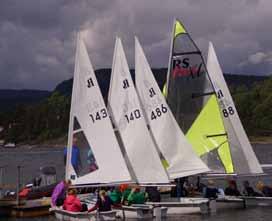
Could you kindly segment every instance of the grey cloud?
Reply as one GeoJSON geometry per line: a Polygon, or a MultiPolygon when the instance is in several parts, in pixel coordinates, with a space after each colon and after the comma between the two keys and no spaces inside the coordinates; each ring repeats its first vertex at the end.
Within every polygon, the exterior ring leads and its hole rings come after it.
{"type": "Polygon", "coordinates": [[[271,12],[272,2],[264,0],[208,0],[204,1],[196,0],[171,0],[167,1],[161,0],[115,0],[111,1],[91,0],[1,0],[0,5],[0,88],[29,88],[52,89],[61,81],[72,76],[74,60],[76,30],[83,30],[84,39],[87,45],[90,57],[95,68],[111,67],[115,36],[117,35],[122,38],[127,57],[131,68],[134,64],[134,35],[138,36],[143,46],[149,61],[153,67],[167,67],[170,42],[171,27],[174,17],[181,18],[190,33],[205,55],[209,40],[213,41],[220,62],[225,72],[262,74],[271,73],[271,61],[269,56],[260,62],[250,62],[250,58],[257,61],[256,54],[261,52],[266,55],[271,52],[272,39],[270,34],[271,12]]]}

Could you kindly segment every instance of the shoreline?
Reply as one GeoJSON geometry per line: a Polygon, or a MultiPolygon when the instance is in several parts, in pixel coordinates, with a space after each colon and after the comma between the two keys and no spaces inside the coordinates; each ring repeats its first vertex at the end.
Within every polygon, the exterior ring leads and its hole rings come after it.
{"type": "MultiPolygon", "coordinates": [[[[18,146],[11,148],[0,147],[0,153],[3,152],[24,152],[31,151],[29,152],[48,151],[63,151],[63,150],[66,146],[67,145],[55,144],[34,144],[36,145],[19,144],[18,146]]],[[[258,148],[259,147],[255,145],[271,145],[271,149],[272,147],[272,140],[255,140],[250,142],[253,146],[254,144],[254,148],[258,148]]]]}

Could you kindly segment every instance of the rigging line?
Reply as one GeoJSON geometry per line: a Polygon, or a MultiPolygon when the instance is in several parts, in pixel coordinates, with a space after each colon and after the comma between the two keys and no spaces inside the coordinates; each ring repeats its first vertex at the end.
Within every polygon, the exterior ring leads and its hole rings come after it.
{"type": "Polygon", "coordinates": [[[185,55],[195,54],[199,55],[202,53],[199,51],[192,51],[190,52],[183,52],[175,53],[174,51],[173,56],[173,57],[185,55]]]}
{"type": "Polygon", "coordinates": [[[223,136],[228,136],[228,134],[226,133],[221,133],[223,134],[218,134],[206,135],[206,138],[209,138],[223,136]]]}
{"type": "Polygon", "coordinates": [[[207,96],[211,95],[216,94],[213,90],[212,92],[200,93],[192,93],[192,99],[201,97],[206,96],[207,96]]]}

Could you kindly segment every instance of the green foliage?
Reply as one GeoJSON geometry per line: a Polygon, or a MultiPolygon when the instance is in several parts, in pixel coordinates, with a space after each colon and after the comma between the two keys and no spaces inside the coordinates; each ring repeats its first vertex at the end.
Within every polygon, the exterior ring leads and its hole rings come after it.
{"type": "Polygon", "coordinates": [[[62,95],[58,92],[54,92],[46,100],[41,103],[33,105],[25,106],[27,105],[20,105],[16,107],[14,112],[10,113],[3,113],[0,116],[0,121],[3,114],[9,118],[8,123],[4,124],[5,132],[2,136],[8,141],[17,142],[41,142],[52,139],[57,138],[66,134],[68,130],[69,115],[70,103],[70,98],[62,95]]]}
{"type": "Polygon", "coordinates": [[[246,130],[249,135],[258,136],[263,136],[272,135],[272,77],[260,83],[253,85],[253,87],[249,89],[242,87],[236,88],[234,94],[234,98],[236,105],[238,111],[243,124],[246,130]]]}
{"type": "MultiPolygon", "coordinates": [[[[0,125],[6,129],[0,134],[0,139],[3,138],[7,141],[18,142],[38,143],[62,137],[67,134],[68,130],[70,103],[70,97],[72,81],[70,80],[65,82],[46,99],[42,102],[30,105],[17,105],[14,111],[0,113],[0,125]]],[[[248,134],[254,136],[263,136],[272,135],[272,77],[253,84],[231,84],[231,91],[242,122],[248,134]]],[[[108,84],[110,75],[107,78],[100,80],[103,94],[106,97],[108,87],[106,83],[108,84]]],[[[166,79],[156,79],[160,82],[164,82],[166,79]]]]}

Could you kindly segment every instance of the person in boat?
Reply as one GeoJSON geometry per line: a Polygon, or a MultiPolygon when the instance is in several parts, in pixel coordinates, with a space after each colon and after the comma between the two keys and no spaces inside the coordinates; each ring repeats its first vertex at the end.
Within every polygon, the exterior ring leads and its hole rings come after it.
{"type": "Polygon", "coordinates": [[[229,179],[227,188],[225,188],[225,195],[232,196],[241,196],[241,194],[237,187],[237,184],[235,180],[230,180],[229,179]]]}
{"type": "Polygon", "coordinates": [[[247,181],[247,180],[243,182],[243,188],[244,186],[243,195],[248,196],[252,196],[256,197],[261,196],[263,195],[255,191],[254,190],[252,186],[251,188],[249,181],[247,181]]]}
{"type": "Polygon", "coordinates": [[[89,166],[89,172],[92,172],[98,169],[98,167],[93,153],[91,149],[88,151],[87,158],[87,162],[89,166]]]}
{"type": "Polygon", "coordinates": [[[171,197],[184,197],[188,195],[188,193],[185,187],[184,189],[184,186],[186,186],[186,182],[188,181],[188,177],[183,177],[181,178],[176,178],[174,181],[175,187],[172,187],[171,190],[171,197]]]}
{"type": "Polygon", "coordinates": [[[151,187],[146,187],[146,190],[145,190],[147,194],[147,200],[151,202],[160,202],[161,200],[160,192],[159,192],[157,187],[153,186],[149,186],[151,187]]]}
{"type": "Polygon", "coordinates": [[[136,187],[132,188],[130,194],[128,195],[127,200],[128,205],[135,204],[144,204],[146,200],[146,196],[145,192],[140,191],[140,187],[138,186],[134,186],[136,187]]]}
{"type": "Polygon", "coordinates": [[[64,202],[66,194],[66,192],[69,187],[71,183],[71,181],[69,180],[64,180],[62,181],[56,185],[53,191],[51,198],[51,205],[54,206],[62,206],[64,202]]]}
{"type": "MultiPolygon", "coordinates": [[[[80,154],[80,150],[78,146],[77,145],[78,141],[76,137],[73,137],[72,154],[71,159],[71,163],[76,173],[79,174],[80,170],[82,167],[81,159],[80,154]]],[[[64,152],[64,163],[66,166],[67,152],[67,147],[65,147],[64,152]]]]}
{"type": "Polygon", "coordinates": [[[219,192],[218,188],[215,187],[215,182],[212,180],[208,180],[208,184],[207,186],[203,188],[203,195],[205,198],[214,199],[218,198],[218,194],[220,194],[220,190],[219,192]]]}
{"type": "Polygon", "coordinates": [[[126,205],[128,205],[128,197],[131,191],[131,187],[127,184],[121,184],[120,186],[120,190],[122,194],[121,203],[121,204],[126,205]]]}
{"type": "Polygon", "coordinates": [[[78,197],[77,199],[77,193],[76,189],[70,189],[68,192],[68,194],[65,200],[64,199],[63,209],[68,211],[75,212],[81,212],[82,210],[82,205],[79,199],[78,197]]]}
{"type": "Polygon", "coordinates": [[[109,192],[109,196],[112,201],[113,204],[115,205],[119,205],[121,204],[122,196],[122,192],[121,192],[119,187],[115,187],[109,192]]]}
{"type": "Polygon", "coordinates": [[[261,181],[259,181],[256,185],[257,189],[262,192],[263,196],[268,197],[272,197],[272,188],[266,185],[261,181]]]}
{"type": "Polygon", "coordinates": [[[96,204],[91,208],[87,211],[90,212],[97,210],[100,212],[112,211],[112,207],[113,203],[111,199],[107,194],[105,190],[100,190],[99,193],[96,204]]]}

